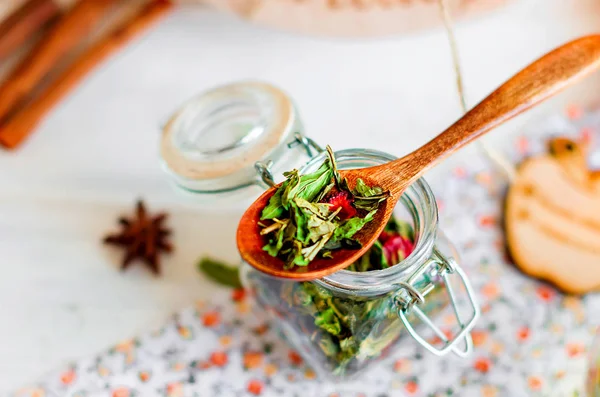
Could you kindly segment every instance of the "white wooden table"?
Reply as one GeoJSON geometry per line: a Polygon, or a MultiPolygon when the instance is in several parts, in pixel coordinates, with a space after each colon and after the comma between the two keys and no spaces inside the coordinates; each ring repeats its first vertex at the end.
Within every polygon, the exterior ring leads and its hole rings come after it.
{"type": "MultiPolygon", "coordinates": [[[[404,37],[354,41],[300,37],[251,26],[232,18],[202,9],[183,9],[168,18],[161,26],[100,69],[54,111],[29,141],[18,152],[0,152],[0,382],[0,391],[12,389],[71,359],[99,351],[114,342],[160,324],[170,313],[200,297],[208,298],[213,286],[199,277],[194,262],[205,253],[235,261],[234,234],[238,212],[220,213],[187,205],[168,185],[158,163],[157,142],[160,124],[180,102],[212,86],[244,78],[264,79],[286,89],[297,101],[309,134],[320,142],[333,144],[336,148],[372,147],[400,155],[416,148],[460,115],[447,40],[442,29],[404,37]],[[124,273],[118,272],[119,254],[99,243],[103,235],[115,227],[118,214],[132,210],[135,198],[144,197],[152,210],[165,208],[171,212],[177,253],[164,262],[164,277],[155,279],[144,268],[135,266],[124,273]]],[[[600,3],[596,0],[525,0],[498,13],[460,26],[457,33],[464,65],[469,102],[474,103],[522,66],[548,50],[576,36],[600,30],[600,3]]],[[[595,76],[543,108],[492,134],[490,143],[500,139],[530,118],[574,100],[600,99],[600,79],[595,76]]]]}

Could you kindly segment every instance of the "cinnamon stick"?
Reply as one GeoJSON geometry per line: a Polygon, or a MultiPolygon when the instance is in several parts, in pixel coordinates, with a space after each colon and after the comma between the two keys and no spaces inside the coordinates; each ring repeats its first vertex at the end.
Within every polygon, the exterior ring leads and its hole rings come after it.
{"type": "Polygon", "coordinates": [[[27,0],[24,4],[13,12],[5,21],[0,24],[0,61],[4,60],[36,33],[48,24],[60,14],[60,9],[53,0],[27,0]]]}
{"type": "Polygon", "coordinates": [[[36,126],[59,101],[75,88],[78,83],[99,64],[112,54],[146,29],[173,8],[172,2],[161,0],[155,0],[146,6],[128,22],[98,42],[77,59],[73,63],[58,79],[53,82],[41,96],[13,115],[4,125],[0,126],[0,143],[8,148],[14,148],[27,138],[36,126]]]}
{"type": "Polygon", "coordinates": [[[79,2],[58,21],[47,34],[47,35],[17,67],[8,75],[7,79],[0,88],[0,121],[6,118],[10,112],[14,110],[54,67],[58,61],[68,54],[86,39],[118,0],[83,0],[79,2]]]}

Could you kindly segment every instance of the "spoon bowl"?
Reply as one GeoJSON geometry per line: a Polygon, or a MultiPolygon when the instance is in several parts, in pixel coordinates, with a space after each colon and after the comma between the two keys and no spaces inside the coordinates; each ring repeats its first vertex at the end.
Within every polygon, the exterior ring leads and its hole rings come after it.
{"type": "MultiPolygon", "coordinates": [[[[264,207],[268,204],[269,200],[275,193],[279,185],[277,185],[264,192],[248,209],[243,216],[237,230],[237,242],[239,251],[246,253],[241,257],[257,269],[272,276],[293,279],[300,281],[320,278],[346,267],[359,257],[365,254],[383,230],[394,209],[397,200],[389,199],[381,203],[372,221],[367,224],[353,237],[363,245],[360,249],[339,249],[334,251],[334,259],[321,258],[317,257],[307,266],[296,266],[290,269],[286,269],[282,260],[273,257],[261,248],[267,243],[264,237],[260,235],[261,228],[258,224],[264,207]]],[[[356,177],[352,176],[356,170],[341,171],[340,174],[348,179],[350,188],[355,186],[356,177]]],[[[356,175],[368,184],[375,183],[367,177],[356,175]]]]}
{"type": "Polygon", "coordinates": [[[394,207],[404,191],[429,169],[454,152],[501,124],[547,99],[600,67],[600,35],[591,35],[572,41],[545,55],[515,75],[442,133],[415,151],[401,158],[383,165],[366,168],[340,171],[342,177],[346,178],[350,187],[354,187],[359,177],[369,186],[378,186],[390,192],[388,199],[381,203],[373,219],[353,237],[361,243],[361,248],[356,250],[342,249],[333,251],[333,258],[325,259],[316,258],[307,266],[295,266],[286,270],[283,260],[271,256],[261,248],[267,243],[260,233],[259,221],[261,213],[278,186],[268,189],[250,206],[241,219],[237,232],[237,244],[242,258],[252,266],[264,273],[279,277],[300,280],[318,279],[347,267],[363,255],[377,239],[392,215],[394,207]]]}

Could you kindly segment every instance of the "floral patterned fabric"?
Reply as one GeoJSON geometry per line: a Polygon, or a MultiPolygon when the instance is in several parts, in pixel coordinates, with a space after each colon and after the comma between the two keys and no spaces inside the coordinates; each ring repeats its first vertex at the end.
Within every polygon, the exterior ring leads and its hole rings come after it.
{"type": "MultiPolygon", "coordinates": [[[[590,294],[582,298],[563,295],[550,286],[522,275],[506,257],[501,227],[502,201],[506,186],[503,179],[484,157],[469,158],[466,163],[453,169],[450,176],[433,184],[439,203],[442,228],[462,253],[462,265],[468,273],[482,308],[482,316],[473,332],[474,354],[465,360],[451,355],[440,359],[428,353],[409,340],[394,358],[378,365],[356,381],[337,384],[321,382],[298,354],[289,348],[267,321],[251,309],[252,303],[241,291],[223,291],[221,296],[211,300],[220,304],[199,302],[175,315],[163,328],[135,339],[124,341],[94,357],[85,358],[47,376],[38,383],[14,392],[13,397],[69,396],[73,397],[186,396],[314,396],[318,397],[453,396],[585,396],[584,388],[588,351],[600,321],[600,294],[590,294]]],[[[544,137],[549,134],[568,134],[590,142],[600,130],[600,114],[585,114],[573,107],[565,117],[557,115],[516,140],[512,156],[515,163],[524,156],[542,149],[544,137]]],[[[442,317],[437,322],[451,324],[453,319],[442,317]]]]}

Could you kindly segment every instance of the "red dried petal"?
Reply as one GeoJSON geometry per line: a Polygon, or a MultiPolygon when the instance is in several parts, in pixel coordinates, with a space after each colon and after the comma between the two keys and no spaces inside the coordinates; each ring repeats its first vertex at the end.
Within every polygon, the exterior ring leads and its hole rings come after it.
{"type": "Polygon", "coordinates": [[[325,202],[331,204],[331,211],[337,211],[339,207],[341,209],[338,215],[341,219],[347,219],[353,217],[357,215],[357,211],[352,204],[353,200],[349,193],[344,191],[334,193],[327,198],[325,202]]]}
{"type": "Polygon", "coordinates": [[[414,249],[414,244],[409,240],[400,235],[396,235],[390,236],[388,234],[387,239],[383,244],[384,253],[389,264],[391,265],[395,264],[399,262],[401,258],[405,258],[409,256],[414,249]]]}

